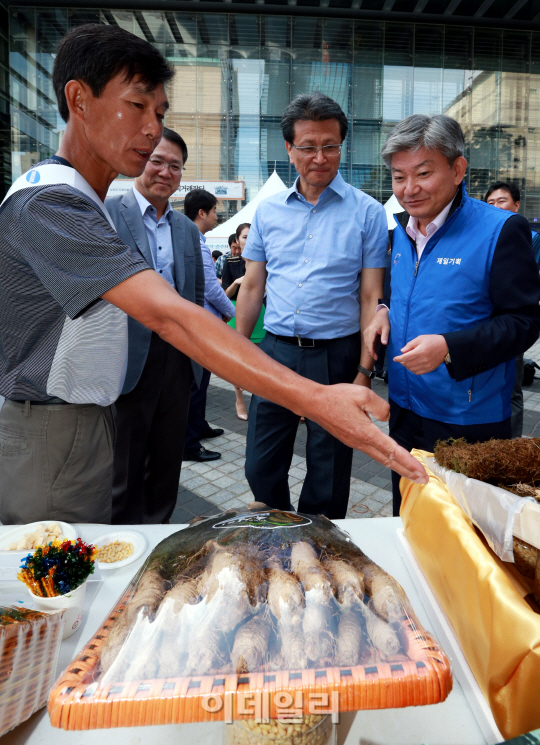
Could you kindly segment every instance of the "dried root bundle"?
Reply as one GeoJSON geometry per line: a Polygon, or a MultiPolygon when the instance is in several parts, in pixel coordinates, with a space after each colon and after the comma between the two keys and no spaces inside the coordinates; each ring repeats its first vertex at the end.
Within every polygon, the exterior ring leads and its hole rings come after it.
{"type": "Polygon", "coordinates": [[[490,440],[486,442],[471,444],[462,438],[456,440],[440,441],[435,445],[435,459],[439,465],[475,479],[504,487],[522,485],[536,486],[540,484],[540,438],[518,438],[510,440],[490,440]]]}
{"type": "Polygon", "coordinates": [[[332,577],[338,603],[345,608],[350,608],[362,601],[364,594],[364,579],[363,574],[344,561],[340,560],[327,558],[323,562],[323,566],[332,577]]]}
{"type": "Polygon", "coordinates": [[[276,618],[293,627],[298,626],[301,622],[305,606],[305,597],[301,586],[294,576],[277,567],[273,567],[267,570],[268,584],[268,589],[267,602],[271,612],[276,618]]]}
{"type": "Polygon", "coordinates": [[[368,637],[375,648],[384,659],[392,656],[398,653],[400,648],[400,643],[396,633],[392,626],[377,615],[367,606],[363,605],[360,609],[365,621],[368,637]]]}
{"type": "Polygon", "coordinates": [[[316,592],[320,597],[320,602],[329,602],[333,595],[333,590],[329,575],[319,560],[315,551],[310,544],[304,541],[300,541],[293,544],[291,552],[291,567],[292,571],[302,583],[305,592],[316,592]]]}
{"type": "Polygon", "coordinates": [[[152,617],[162,598],[167,584],[157,570],[149,570],[144,573],[140,580],[136,591],[126,607],[126,613],[130,622],[134,620],[140,610],[143,609],[143,615],[152,617]]]}
{"type": "Polygon", "coordinates": [[[233,648],[231,654],[231,660],[234,670],[238,673],[247,673],[252,671],[262,665],[268,650],[268,642],[271,630],[271,623],[268,617],[262,615],[258,615],[253,617],[239,628],[236,634],[233,648]]]}
{"type": "Polygon", "coordinates": [[[371,600],[372,606],[376,613],[384,619],[391,622],[402,619],[404,615],[404,609],[411,613],[408,600],[402,587],[397,581],[369,559],[364,556],[355,558],[353,562],[356,568],[363,573],[365,589],[371,600]]]}
{"type": "Polygon", "coordinates": [[[283,664],[285,668],[291,670],[304,669],[308,667],[308,658],[307,660],[305,637],[301,626],[294,627],[278,622],[278,626],[282,642],[282,647],[281,652],[283,664]]]}
{"type": "Polygon", "coordinates": [[[361,654],[362,648],[362,624],[360,618],[356,612],[350,609],[346,609],[341,612],[338,628],[335,664],[340,665],[354,665],[358,664],[361,654]]]}
{"type": "Polygon", "coordinates": [[[309,597],[313,590],[306,594],[306,607],[303,618],[302,627],[305,638],[305,649],[307,658],[315,662],[333,656],[333,652],[334,636],[332,632],[332,610],[329,604],[320,603],[317,599],[313,600],[309,597]]]}

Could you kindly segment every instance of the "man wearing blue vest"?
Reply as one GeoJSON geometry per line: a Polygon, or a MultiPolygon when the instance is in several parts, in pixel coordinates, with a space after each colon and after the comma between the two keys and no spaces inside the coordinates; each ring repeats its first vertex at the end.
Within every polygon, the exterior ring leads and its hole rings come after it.
{"type": "MultiPolygon", "coordinates": [[[[463,133],[458,123],[446,116],[412,115],[398,124],[389,134],[381,154],[391,173],[394,194],[405,211],[395,216],[397,224],[393,235],[390,308],[381,303],[364,337],[373,357],[379,340],[389,346],[390,436],[405,448],[433,451],[436,440],[463,437],[472,442],[511,437],[511,396],[515,375],[515,356],[529,348],[538,337],[540,326],[540,281],[532,248],[530,227],[522,216],[495,208],[468,196],[464,180],[466,169],[463,133]]],[[[394,515],[400,514],[399,474],[393,473],[394,515]]]]}

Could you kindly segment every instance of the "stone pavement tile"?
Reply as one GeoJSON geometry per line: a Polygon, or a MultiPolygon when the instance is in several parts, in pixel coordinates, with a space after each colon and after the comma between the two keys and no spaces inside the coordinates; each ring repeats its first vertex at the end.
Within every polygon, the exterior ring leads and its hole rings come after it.
{"type": "Polygon", "coordinates": [[[373,484],[378,487],[381,488],[386,489],[390,483],[388,479],[381,478],[380,476],[375,476],[369,479],[369,483],[373,484]]]}
{"type": "Polygon", "coordinates": [[[205,474],[213,468],[209,463],[197,462],[190,462],[189,469],[198,474],[205,474]]]}
{"type": "Polygon", "coordinates": [[[290,488],[291,495],[292,494],[297,495],[299,496],[301,492],[303,484],[299,482],[290,488]]]}
{"type": "Polygon", "coordinates": [[[292,460],[291,462],[292,466],[297,466],[301,465],[305,463],[305,461],[303,457],[297,455],[293,455],[292,460]]]}
{"type": "Polygon", "coordinates": [[[236,465],[234,463],[228,462],[224,462],[219,465],[218,468],[222,473],[227,474],[236,472],[238,470],[236,465]]]}
{"type": "Polygon", "coordinates": [[[230,462],[234,462],[237,458],[237,453],[234,453],[227,450],[226,450],[222,452],[222,453],[221,461],[230,462]]]}
{"type": "Polygon", "coordinates": [[[170,524],[181,524],[188,523],[192,520],[194,516],[189,512],[182,507],[177,506],[174,511],[170,519],[170,524]]]}
{"type": "Polygon", "coordinates": [[[347,511],[346,516],[349,518],[368,518],[373,517],[373,512],[365,504],[361,503],[356,504],[351,506],[350,505],[347,511]]]}
{"type": "Polygon", "coordinates": [[[393,508],[391,503],[387,505],[386,505],[380,510],[379,511],[378,516],[385,517],[392,517],[393,515],[393,508]]]}
{"type": "Polygon", "coordinates": [[[182,506],[186,511],[191,512],[193,516],[203,514],[209,510],[216,507],[209,501],[201,497],[196,497],[196,498],[182,506]]]}
{"type": "Polygon", "coordinates": [[[229,490],[225,489],[220,489],[211,495],[210,501],[216,505],[219,506],[228,501],[236,497],[234,493],[229,490]]]}
{"type": "Polygon", "coordinates": [[[377,489],[370,497],[370,498],[382,504],[386,504],[392,501],[392,492],[382,489],[377,489]]]}
{"type": "Polygon", "coordinates": [[[219,487],[214,485],[213,483],[207,483],[197,489],[197,494],[203,497],[210,497],[218,491],[219,491],[219,487]]]}
{"type": "Polygon", "coordinates": [[[302,479],[303,480],[305,478],[306,472],[302,470],[295,466],[294,466],[290,468],[289,472],[289,476],[292,476],[298,479],[302,479]]]}
{"type": "Polygon", "coordinates": [[[228,476],[222,475],[220,478],[216,479],[213,483],[221,488],[226,488],[236,483],[235,479],[231,478],[228,476]]]}
{"type": "Polygon", "coordinates": [[[225,510],[236,509],[241,509],[245,507],[246,503],[238,498],[232,500],[221,505],[221,509],[225,510]]]}
{"type": "Polygon", "coordinates": [[[209,471],[205,474],[205,478],[210,481],[214,481],[225,476],[216,468],[212,469],[214,470],[209,471]]]}
{"type": "Polygon", "coordinates": [[[181,506],[186,503],[194,499],[198,495],[193,492],[187,489],[180,487],[178,493],[177,499],[176,506],[181,506]]]}
{"type": "Polygon", "coordinates": [[[351,492],[356,492],[368,496],[374,493],[377,489],[376,485],[365,482],[359,480],[355,480],[351,485],[351,492]]]}
{"type": "Polygon", "coordinates": [[[243,480],[228,487],[228,490],[237,496],[249,491],[251,495],[251,491],[247,481],[243,480]]]}
{"type": "Polygon", "coordinates": [[[202,485],[207,483],[207,480],[202,476],[194,475],[190,478],[181,480],[182,485],[186,488],[190,490],[195,490],[202,485]]]}
{"type": "Polygon", "coordinates": [[[381,508],[381,502],[377,501],[371,497],[369,497],[364,500],[363,500],[362,504],[366,506],[372,513],[378,512],[381,508]]]}
{"type": "Polygon", "coordinates": [[[375,461],[371,460],[362,466],[361,470],[365,473],[369,472],[373,475],[377,475],[386,467],[375,461]]]}

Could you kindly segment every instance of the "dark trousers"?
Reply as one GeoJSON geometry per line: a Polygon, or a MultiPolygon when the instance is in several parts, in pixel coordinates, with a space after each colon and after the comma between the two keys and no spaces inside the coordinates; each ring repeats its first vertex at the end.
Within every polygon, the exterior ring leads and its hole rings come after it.
{"type": "MultiPolygon", "coordinates": [[[[290,508],[290,494],[288,480],[299,417],[289,410],[256,396],[252,396],[249,413],[245,473],[255,499],[272,507],[286,510],[290,508]]],[[[310,514],[323,514],[332,519],[345,518],[349,496],[352,459],[352,450],[313,422],[306,420],[307,434],[306,457],[307,472],[301,492],[298,511],[310,514]]],[[[360,352],[359,334],[332,341],[320,348],[304,348],[279,341],[268,333],[260,344],[261,349],[272,358],[304,377],[326,385],[353,381],[356,375],[360,352]]]]}
{"type": "Polygon", "coordinates": [[[147,359],[140,379],[134,389],[117,400],[115,421],[117,430],[114,461],[113,502],[113,524],[167,523],[175,507],[177,498],[190,396],[191,366],[190,359],[153,333],[147,359]]]}
{"type": "Polygon", "coordinates": [[[191,396],[185,441],[185,453],[192,453],[200,450],[201,447],[200,436],[209,426],[205,419],[206,415],[206,409],[207,393],[210,381],[211,375],[210,371],[203,369],[201,381],[199,387],[193,379],[191,385],[191,396]]]}
{"type": "MultiPolygon", "coordinates": [[[[390,436],[400,445],[409,451],[415,448],[433,453],[437,441],[463,437],[470,443],[487,441],[492,438],[508,439],[511,435],[511,428],[510,417],[500,422],[483,424],[461,425],[442,422],[420,416],[409,410],[401,407],[390,399],[390,436]]],[[[400,475],[392,470],[393,515],[398,517],[401,504],[401,495],[399,487],[400,475]]]]}
{"type": "Polygon", "coordinates": [[[522,386],[523,382],[524,366],[524,354],[516,355],[516,375],[514,387],[511,396],[511,434],[512,438],[522,437],[523,432],[524,404],[522,386]]]}

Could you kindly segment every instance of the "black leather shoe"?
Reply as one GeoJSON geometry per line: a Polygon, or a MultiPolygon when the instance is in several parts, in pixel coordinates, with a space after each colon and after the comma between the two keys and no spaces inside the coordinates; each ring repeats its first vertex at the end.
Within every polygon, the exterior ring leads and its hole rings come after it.
{"type": "Polygon", "coordinates": [[[209,428],[205,430],[199,435],[199,439],[206,439],[215,438],[220,436],[224,434],[224,429],[220,428],[213,428],[209,427],[209,428]]]}
{"type": "Polygon", "coordinates": [[[184,452],[183,457],[183,461],[189,461],[206,462],[216,460],[221,458],[221,453],[213,451],[208,450],[202,446],[199,451],[188,451],[184,452]]]}

